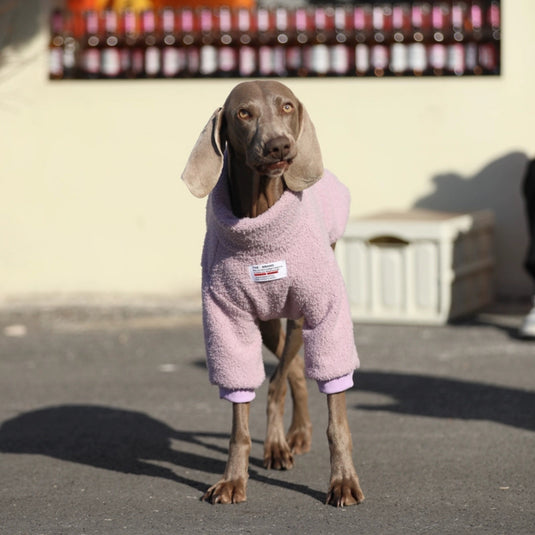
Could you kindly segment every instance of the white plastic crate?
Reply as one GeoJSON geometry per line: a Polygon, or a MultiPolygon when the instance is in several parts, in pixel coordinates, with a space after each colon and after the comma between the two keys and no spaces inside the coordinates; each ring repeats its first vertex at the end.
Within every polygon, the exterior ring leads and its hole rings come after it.
{"type": "Polygon", "coordinates": [[[442,324],[453,318],[468,314],[491,302],[493,298],[493,235],[494,219],[491,211],[482,211],[463,214],[418,210],[403,212],[387,212],[350,220],[344,236],[337,244],[336,253],[346,282],[353,318],[359,322],[417,323],[442,324]]]}

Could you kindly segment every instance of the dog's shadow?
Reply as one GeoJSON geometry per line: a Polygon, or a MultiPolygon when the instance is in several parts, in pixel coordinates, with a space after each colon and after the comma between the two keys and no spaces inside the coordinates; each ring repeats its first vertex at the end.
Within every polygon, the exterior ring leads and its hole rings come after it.
{"type": "MultiPolygon", "coordinates": [[[[0,453],[36,454],[123,473],[165,478],[191,487],[203,493],[225,470],[225,461],[221,460],[227,452],[229,434],[210,433],[175,430],[166,424],[140,412],[94,405],[62,405],[43,408],[22,414],[4,422],[0,427],[0,453]],[[197,481],[182,475],[189,470],[201,471],[210,474],[204,481],[197,481]],[[205,450],[206,456],[198,451],[205,450]]],[[[302,493],[319,500],[324,500],[324,494],[307,486],[278,480],[251,469],[250,479],[302,493]]],[[[261,466],[262,462],[258,459],[251,459],[252,466],[261,466]]]]}

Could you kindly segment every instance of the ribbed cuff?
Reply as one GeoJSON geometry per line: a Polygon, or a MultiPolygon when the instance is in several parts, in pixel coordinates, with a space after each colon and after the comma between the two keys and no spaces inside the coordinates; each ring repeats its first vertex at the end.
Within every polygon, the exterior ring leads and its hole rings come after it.
{"type": "Polygon", "coordinates": [[[341,392],[349,389],[354,386],[353,377],[353,372],[341,377],[326,381],[317,381],[318,387],[320,392],[324,394],[333,394],[341,392]]]}
{"type": "Polygon", "coordinates": [[[256,394],[254,390],[239,390],[227,389],[223,387],[219,387],[220,393],[220,398],[228,401],[234,403],[245,403],[250,402],[254,399],[256,394]]]}

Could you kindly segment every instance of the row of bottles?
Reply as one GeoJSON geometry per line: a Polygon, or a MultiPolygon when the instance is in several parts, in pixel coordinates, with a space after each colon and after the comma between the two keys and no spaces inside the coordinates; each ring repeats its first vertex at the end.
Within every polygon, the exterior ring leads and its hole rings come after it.
{"type": "Polygon", "coordinates": [[[495,0],[445,1],[389,2],[288,9],[284,8],[231,9],[226,7],[212,9],[166,8],[158,12],[151,10],[141,12],[89,11],[82,13],[55,11],[51,17],[50,79],[81,78],[147,78],[214,77],[442,75],[499,74],[500,4],[495,0]]]}

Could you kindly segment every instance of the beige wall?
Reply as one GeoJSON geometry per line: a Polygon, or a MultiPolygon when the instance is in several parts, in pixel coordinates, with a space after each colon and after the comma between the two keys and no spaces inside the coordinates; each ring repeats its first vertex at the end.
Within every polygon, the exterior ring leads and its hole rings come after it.
{"type": "MultiPolygon", "coordinates": [[[[192,198],[178,178],[192,145],[212,111],[219,106],[235,81],[217,81],[49,82],[46,78],[46,35],[43,30],[28,46],[9,52],[15,62],[0,69],[0,302],[39,294],[75,296],[82,294],[149,294],[184,297],[198,294],[199,262],[204,225],[204,201],[192,198]]],[[[294,80],[286,81],[306,105],[318,129],[326,165],[351,187],[353,216],[387,208],[423,207],[456,210],[492,208],[497,216],[497,293],[513,297],[528,294],[532,287],[521,266],[526,245],[525,221],[520,186],[527,159],[535,156],[535,41],[534,35],[535,3],[531,0],[504,0],[503,76],[491,78],[294,80]]]]}

